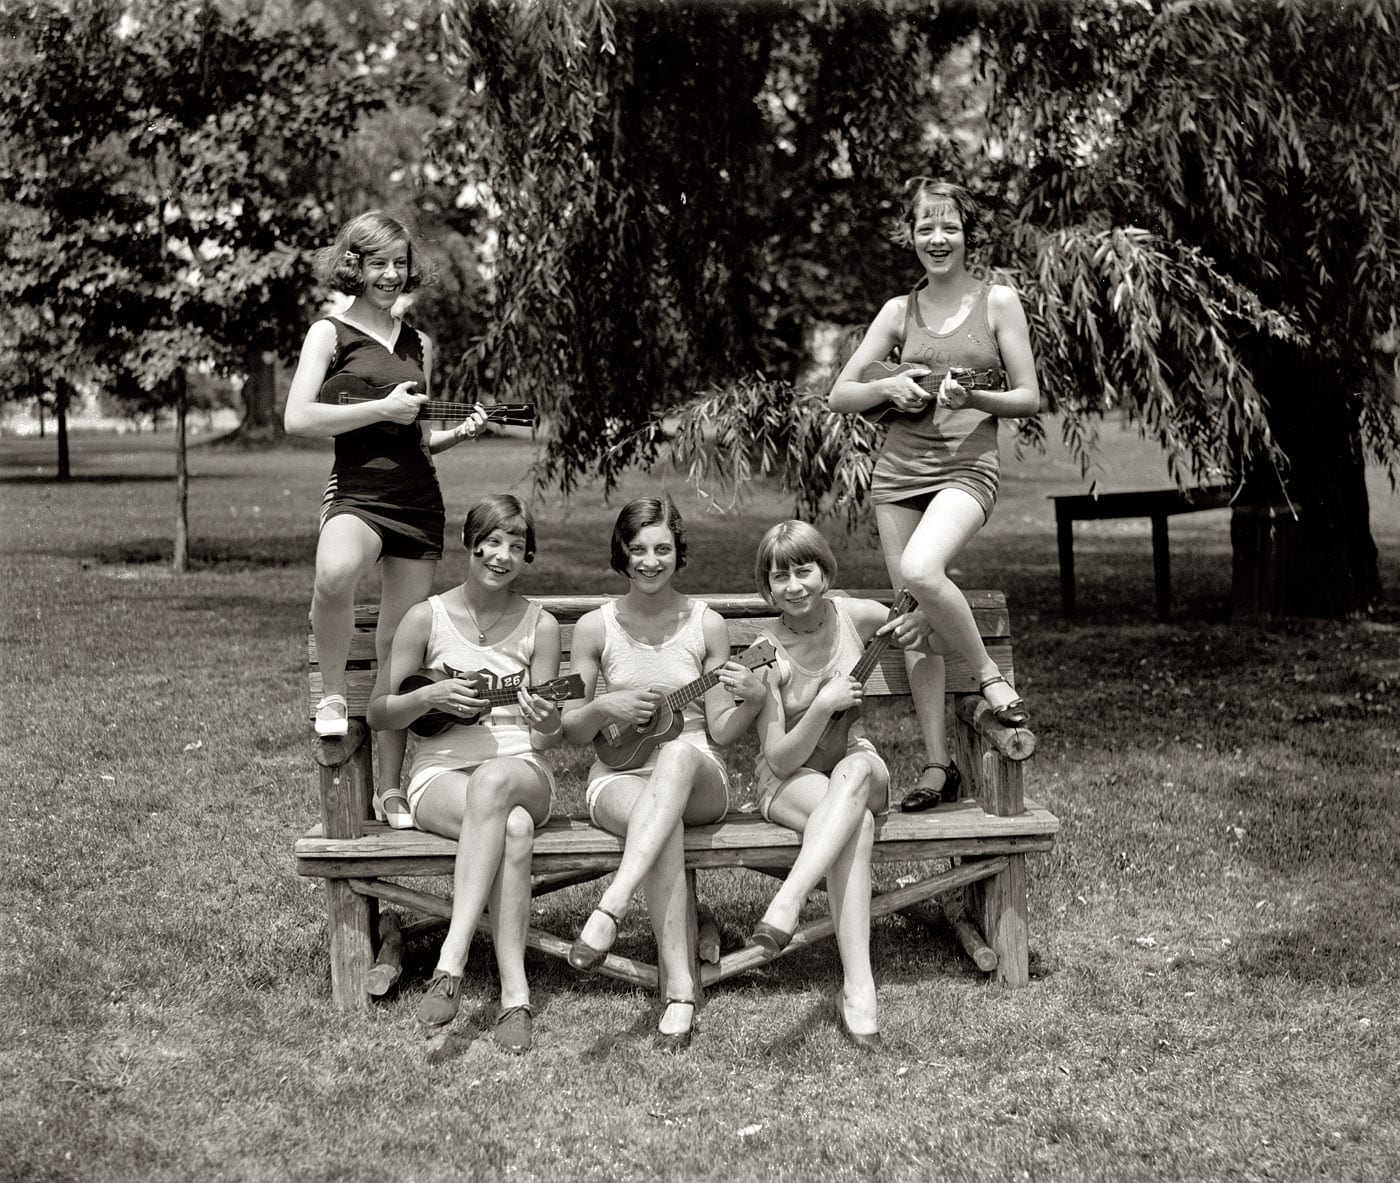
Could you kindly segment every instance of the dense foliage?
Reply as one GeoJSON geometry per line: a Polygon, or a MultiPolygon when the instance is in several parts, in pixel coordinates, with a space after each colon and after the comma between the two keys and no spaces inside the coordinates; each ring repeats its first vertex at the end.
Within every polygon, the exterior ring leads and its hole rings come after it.
{"type": "Polygon", "coordinates": [[[1396,280],[1400,278],[1400,98],[1396,0],[1226,3],[1097,0],[939,5],[907,2],[612,6],[600,0],[525,6],[459,1],[445,20],[461,110],[480,138],[458,148],[476,160],[497,231],[495,318],[482,350],[500,388],[533,391],[556,415],[549,470],[566,485],[588,472],[610,481],[627,462],[668,450],[703,478],[776,470],[810,513],[836,502],[851,512],[864,495],[868,444],[795,383],[806,326],[861,323],[912,280],[910,261],[887,237],[899,181],[913,173],[953,174],[983,193],[993,214],[979,265],[1002,269],[1028,305],[1047,404],[1062,412],[1067,443],[1088,465],[1097,416],[1119,407],[1161,442],[1179,479],[1228,480],[1248,498],[1300,509],[1306,544],[1338,574],[1328,612],[1364,606],[1377,591],[1364,488],[1363,444],[1393,466],[1400,437],[1395,405],[1396,280]],[[660,417],[681,428],[669,444],[660,417]]]}
{"type": "Polygon", "coordinates": [[[158,390],[191,365],[245,373],[268,355],[289,353],[303,329],[308,283],[302,248],[323,239],[331,211],[329,165],[335,146],[380,99],[318,23],[302,21],[273,26],[189,0],[168,4],[58,3],[38,0],[6,8],[0,81],[0,253],[0,290],[17,317],[3,345],[41,383],[103,381],[112,389],[158,390]]]}

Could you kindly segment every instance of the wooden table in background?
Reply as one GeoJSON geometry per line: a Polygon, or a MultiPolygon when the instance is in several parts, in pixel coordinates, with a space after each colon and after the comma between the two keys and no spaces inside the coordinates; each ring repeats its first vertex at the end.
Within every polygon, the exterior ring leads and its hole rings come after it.
{"type": "Polygon", "coordinates": [[[1061,594],[1064,616],[1072,621],[1076,614],[1076,602],[1073,545],[1073,523],[1077,520],[1097,520],[1142,517],[1151,518],[1157,619],[1166,620],[1170,614],[1171,589],[1167,518],[1172,515],[1228,507],[1232,491],[1227,486],[1215,485],[1182,490],[1175,488],[1095,494],[1056,495],[1050,497],[1055,504],[1061,594]]]}

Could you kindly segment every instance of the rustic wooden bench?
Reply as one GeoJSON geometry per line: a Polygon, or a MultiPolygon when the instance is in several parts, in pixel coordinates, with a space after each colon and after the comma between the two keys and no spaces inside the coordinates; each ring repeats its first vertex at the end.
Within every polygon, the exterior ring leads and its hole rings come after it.
{"type": "MultiPolygon", "coordinates": [[[[936,894],[961,891],[943,907],[958,939],[979,968],[1012,987],[1028,982],[1026,854],[1050,850],[1060,825],[1054,815],[1023,795],[1023,766],[1036,747],[1033,732],[998,725],[963,662],[948,659],[949,733],[952,753],[964,774],[964,799],[921,814],[892,813],[876,821],[875,862],[938,863],[872,900],[872,916],[917,909],[936,894]]],[[[358,609],[349,670],[350,734],[343,740],[315,740],[322,821],[294,844],[297,872],[326,880],[332,996],[340,1007],[362,1007],[396,975],[402,930],[390,912],[381,931],[380,901],[422,914],[419,926],[451,917],[450,899],[395,880],[452,875],[455,841],[414,830],[395,830],[371,819],[372,742],[364,718],[375,675],[374,644],[375,608],[358,609]]],[[[780,876],[795,858],[800,836],[753,813],[730,812],[720,823],[686,830],[686,861],[693,888],[696,870],[745,868],[780,876]]],[[[532,869],[536,896],[605,876],[619,865],[621,841],[579,817],[556,817],[536,832],[532,869]]],[[[695,915],[693,890],[691,939],[703,988],[760,964],[766,955],[754,947],[721,953],[716,930],[695,915]]],[[[1005,675],[1014,680],[1009,618],[1002,592],[966,592],[988,649],[1005,675]]],[[[756,595],[713,594],[701,596],[726,618],[733,651],[744,649],[773,617],[773,609],[756,595]]],[[[607,596],[537,596],[561,622],[566,667],[574,623],[607,596]]],[[[903,655],[890,651],[866,685],[869,698],[908,695],[903,655]]],[[[656,967],[612,952],[598,972],[651,989],[663,989],[656,967]]],[[[565,959],[573,934],[561,935],[531,926],[528,947],[565,959]]],[[[801,925],[785,955],[834,934],[828,917],[801,925]]],[[[313,637],[310,644],[308,719],[322,692],[313,637]]],[[[890,602],[888,591],[854,593],[890,602]]]]}
{"type": "Polygon", "coordinates": [[[1229,507],[1233,491],[1228,486],[1216,485],[1184,489],[1165,489],[1066,495],[1051,495],[1056,515],[1059,574],[1063,614],[1068,621],[1076,618],[1076,595],[1073,546],[1075,521],[1147,517],[1151,520],[1156,618],[1161,621],[1169,619],[1171,598],[1170,555],[1167,518],[1173,515],[1229,507]]]}

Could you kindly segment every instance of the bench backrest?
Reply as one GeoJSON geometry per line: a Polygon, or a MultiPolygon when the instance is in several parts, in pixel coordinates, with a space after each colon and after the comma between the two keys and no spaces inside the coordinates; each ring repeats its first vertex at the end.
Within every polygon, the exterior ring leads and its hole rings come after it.
{"type": "MultiPolygon", "coordinates": [[[[376,675],[375,634],[378,606],[363,605],[357,607],[347,672],[347,696],[350,716],[364,718],[376,675]]],[[[964,591],[987,650],[1004,675],[1015,681],[1010,624],[1004,593],[996,590],[964,591]]],[[[726,619],[732,650],[737,652],[747,647],[765,626],[774,623],[774,608],[756,594],[686,593],[707,602],[726,619]]],[[[538,602],[560,622],[565,673],[567,669],[573,628],[579,618],[615,597],[605,596],[542,596],[526,597],[538,602]]],[[[866,684],[867,696],[908,695],[909,689],[902,652],[892,648],[886,653],[866,684]]],[[[971,671],[959,656],[948,655],[946,689],[949,694],[975,693],[978,688],[971,671]]],[[[310,719],[323,692],[314,636],[308,636],[309,676],[307,711],[310,719]]],[[[860,589],[847,593],[874,599],[888,605],[894,597],[888,589],[868,590],[860,589]]]]}

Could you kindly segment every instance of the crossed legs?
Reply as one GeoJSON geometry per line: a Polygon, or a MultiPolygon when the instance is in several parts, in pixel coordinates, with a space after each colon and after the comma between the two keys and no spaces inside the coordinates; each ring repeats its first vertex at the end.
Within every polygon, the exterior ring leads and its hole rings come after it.
{"type": "Polygon", "coordinates": [[[530,867],[535,826],[547,820],[550,804],[550,787],[538,771],[523,760],[498,757],[470,772],[443,772],[425,788],[417,806],[417,821],[422,829],[454,838],[469,833],[471,842],[459,842],[454,868],[452,915],[434,972],[460,977],[467,963],[470,942],[484,910],[489,903],[494,949],[501,982],[501,1008],[529,1004],[529,991],[524,969],[524,954],[531,896],[530,867]]]}
{"type": "Polygon", "coordinates": [[[800,770],[779,789],[767,807],[770,820],[802,834],[801,848],[790,872],[764,913],[764,922],[790,933],[796,928],[802,903],[825,875],[844,978],[841,1003],[847,1028],[858,1034],[872,1034],[878,1030],[875,986],[870,959],[871,856],[875,811],[885,808],[889,778],[884,766],[859,752],[844,757],[828,776],[812,770],[800,770]]]}
{"type": "MultiPolygon", "coordinates": [[[[657,945],[658,965],[670,999],[694,999],[696,994],[686,922],[688,903],[684,870],[684,825],[710,823],[723,815],[728,802],[723,774],[714,760],[681,740],[663,745],[650,776],[618,777],[604,786],[593,807],[594,820],[600,827],[624,838],[624,851],[617,871],[577,939],[588,948],[607,950],[616,938],[617,924],[610,916],[623,917],[639,887],[645,895],[657,945]]],[[[659,1025],[660,1033],[670,1035],[689,1030],[693,1008],[668,1005],[659,1025]]]]}

